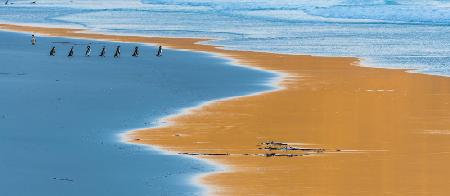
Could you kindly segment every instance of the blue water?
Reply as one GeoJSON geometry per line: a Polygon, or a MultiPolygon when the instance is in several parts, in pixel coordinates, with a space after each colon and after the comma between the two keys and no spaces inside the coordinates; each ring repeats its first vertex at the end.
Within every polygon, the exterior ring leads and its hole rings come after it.
{"type": "MultiPolygon", "coordinates": [[[[270,89],[262,83],[271,78],[271,74],[229,65],[226,60],[215,58],[203,53],[168,51],[162,59],[153,57],[155,48],[142,46],[143,57],[135,59],[128,55],[119,59],[78,56],[70,59],[64,56],[71,44],[49,43],[56,41],[66,41],[81,44],[76,46],[76,55],[90,41],[38,37],[38,47],[29,46],[29,35],[0,33],[0,196],[33,195],[161,195],[200,194],[202,190],[189,181],[194,174],[211,171],[214,167],[193,159],[163,154],[139,146],[120,143],[116,135],[130,129],[154,126],[158,118],[209,100],[250,93],[270,89]],[[49,45],[57,45],[58,57],[48,57],[49,45]]],[[[362,0],[191,0],[40,0],[34,5],[28,0],[9,0],[14,4],[6,5],[0,4],[0,23],[21,23],[82,28],[100,32],[153,36],[217,38],[209,44],[221,45],[229,49],[263,51],[279,53],[361,57],[364,64],[377,67],[410,68],[423,73],[450,76],[450,1],[362,0]]],[[[110,53],[115,43],[94,42],[93,47],[95,53],[103,45],[107,45],[110,53]]],[[[123,51],[129,51],[133,45],[122,43],[123,51]]]]}
{"type": "Polygon", "coordinates": [[[231,49],[275,52],[277,53],[327,55],[336,56],[353,56],[362,58],[364,65],[379,67],[404,68],[416,69],[417,72],[440,75],[450,76],[450,0],[417,0],[413,1],[399,0],[276,0],[140,0],[39,0],[37,5],[30,5],[28,0],[15,0],[16,5],[0,6],[0,21],[30,23],[45,25],[73,26],[103,32],[157,36],[192,37],[210,37],[219,39],[211,43],[231,49]]]}
{"type": "Polygon", "coordinates": [[[269,73],[230,65],[228,61],[208,54],[182,51],[165,50],[164,56],[160,58],[154,56],[156,48],[148,46],[141,46],[141,58],[131,58],[131,50],[134,44],[122,44],[122,57],[118,59],[111,58],[112,52],[117,43],[101,42],[76,39],[67,39],[38,37],[38,45],[31,47],[29,34],[24,34],[0,32],[0,196],[21,196],[25,195],[42,196],[65,196],[94,195],[98,196],[149,195],[197,195],[202,193],[202,189],[191,182],[193,175],[216,170],[215,166],[190,158],[164,154],[141,146],[121,143],[117,135],[131,129],[154,126],[158,119],[186,107],[192,107],[205,101],[232,96],[241,95],[270,89],[266,82],[275,76],[269,73]],[[91,43],[93,50],[91,57],[84,57],[82,53],[87,43],[91,43]],[[98,57],[99,50],[104,44],[108,49],[108,57],[104,58],[98,57]],[[57,56],[51,58],[48,54],[51,45],[57,46],[57,56]],[[67,58],[68,48],[75,45],[75,57],[67,58]]]}

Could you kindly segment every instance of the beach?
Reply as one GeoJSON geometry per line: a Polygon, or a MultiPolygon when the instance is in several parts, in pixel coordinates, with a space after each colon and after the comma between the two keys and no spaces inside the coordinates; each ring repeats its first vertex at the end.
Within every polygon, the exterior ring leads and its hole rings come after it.
{"type": "Polygon", "coordinates": [[[187,156],[175,156],[152,146],[134,145],[123,140],[122,135],[127,131],[140,128],[158,126],[158,118],[175,113],[184,108],[193,107],[205,102],[226,97],[242,95],[272,88],[264,82],[274,76],[268,73],[231,65],[227,59],[215,57],[204,53],[164,49],[164,57],[156,57],[156,47],[133,43],[107,42],[89,39],[75,39],[37,35],[37,45],[31,45],[31,34],[0,31],[0,57],[0,174],[0,195],[56,195],[147,195],[153,193],[169,195],[201,195],[205,187],[195,182],[199,175],[214,171],[221,170],[216,165],[187,156]],[[122,53],[121,58],[112,58],[117,45],[121,45],[122,53]],[[140,57],[131,57],[135,45],[140,47],[140,57]],[[107,48],[106,58],[98,56],[103,45],[107,48]],[[51,46],[56,46],[56,56],[48,56],[51,46]],[[93,50],[88,58],[84,53],[88,44],[93,50]],[[69,49],[74,46],[74,57],[67,57],[69,49]]]}
{"type": "Polygon", "coordinates": [[[295,195],[299,193],[303,195],[445,195],[448,191],[447,187],[449,171],[447,164],[450,158],[448,145],[450,85],[449,78],[407,73],[403,70],[391,70],[357,67],[358,60],[351,58],[325,58],[321,57],[277,55],[266,53],[239,52],[230,54],[225,51],[226,55],[239,59],[242,63],[268,70],[274,70],[287,74],[280,83],[284,90],[265,94],[215,103],[192,111],[187,115],[182,115],[168,119],[172,125],[158,129],[136,131],[132,136],[142,142],[164,146],[169,149],[184,152],[207,153],[254,154],[268,153],[258,149],[258,144],[269,141],[276,141],[292,143],[305,143],[301,146],[329,149],[322,154],[298,157],[220,156],[209,156],[205,157],[231,166],[231,172],[210,175],[204,179],[204,183],[221,187],[214,193],[226,195],[295,195]],[[187,137],[174,137],[178,134],[187,137]]]}
{"type": "Polygon", "coordinates": [[[90,33],[75,29],[51,28],[10,25],[0,25],[2,29],[65,37],[128,42],[159,44],[176,49],[202,51],[233,59],[237,64],[279,73],[281,78],[275,83],[280,88],[257,94],[211,102],[178,115],[163,119],[165,125],[150,129],[141,129],[128,133],[129,142],[154,146],[177,153],[212,154],[228,154],[217,156],[192,156],[225,165],[227,170],[206,175],[200,179],[201,183],[207,185],[211,194],[226,195],[295,195],[300,193],[305,195],[445,195],[448,191],[450,170],[447,166],[450,160],[449,132],[450,126],[450,82],[449,78],[408,72],[404,70],[361,67],[357,58],[323,57],[225,50],[215,46],[198,44],[205,39],[183,38],[154,38],[135,36],[124,36],[90,33]],[[272,157],[258,156],[273,152],[261,149],[262,143],[271,141],[286,143],[304,148],[322,149],[319,151],[290,153],[280,150],[273,151],[282,154],[300,154],[294,157],[272,157]]]}

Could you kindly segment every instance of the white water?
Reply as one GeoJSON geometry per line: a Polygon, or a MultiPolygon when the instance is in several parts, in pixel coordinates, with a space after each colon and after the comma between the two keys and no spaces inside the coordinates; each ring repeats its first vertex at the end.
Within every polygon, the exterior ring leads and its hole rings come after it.
{"type": "Polygon", "coordinates": [[[450,76],[450,1],[405,1],[397,0],[373,1],[351,0],[344,1],[330,0],[325,1],[283,0],[272,1],[266,0],[217,0],[213,1],[201,0],[139,0],[40,0],[35,6],[27,1],[21,0],[12,5],[0,6],[0,21],[11,22],[32,23],[84,27],[95,31],[156,36],[187,37],[206,37],[219,39],[212,44],[222,45],[230,49],[264,51],[279,53],[343,56],[353,56],[362,58],[365,65],[396,68],[413,68],[420,72],[432,74],[450,76]]]}

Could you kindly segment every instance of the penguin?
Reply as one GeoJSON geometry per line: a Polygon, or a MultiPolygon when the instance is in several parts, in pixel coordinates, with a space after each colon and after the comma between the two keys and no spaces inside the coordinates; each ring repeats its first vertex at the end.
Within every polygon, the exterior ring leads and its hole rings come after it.
{"type": "Polygon", "coordinates": [[[74,47],[72,46],[68,54],[68,57],[72,57],[74,54],[74,47]]]}
{"type": "Polygon", "coordinates": [[[162,56],[162,46],[160,45],[157,52],[156,56],[158,57],[162,56]]]}
{"type": "Polygon", "coordinates": [[[56,50],[55,46],[53,46],[50,51],[50,56],[55,56],[56,50]]]}
{"type": "Polygon", "coordinates": [[[106,48],[104,45],[99,56],[101,57],[105,57],[106,53],[106,48]]]}
{"type": "Polygon", "coordinates": [[[119,58],[120,56],[120,46],[117,46],[116,49],[114,56],[114,58],[119,58]]]}
{"type": "Polygon", "coordinates": [[[31,40],[31,44],[34,45],[36,44],[36,39],[34,34],[33,33],[31,40]]]}
{"type": "Polygon", "coordinates": [[[134,50],[134,53],[131,55],[134,57],[138,57],[139,55],[139,48],[136,46],[134,50]]]}
{"type": "Polygon", "coordinates": [[[85,56],[90,56],[91,50],[91,48],[89,44],[86,49],[85,56]]]}

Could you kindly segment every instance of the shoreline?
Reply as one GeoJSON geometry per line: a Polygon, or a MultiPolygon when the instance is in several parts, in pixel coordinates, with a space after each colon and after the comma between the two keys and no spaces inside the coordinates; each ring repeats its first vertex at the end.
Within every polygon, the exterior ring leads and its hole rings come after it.
{"type": "Polygon", "coordinates": [[[188,114],[180,114],[163,118],[171,123],[166,126],[132,131],[129,136],[136,139],[129,142],[150,145],[177,152],[247,154],[259,154],[267,152],[255,148],[260,142],[277,141],[292,143],[309,143],[324,149],[340,149],[335,152],[326,152],[315,156],[287,157],[233,156],[199,156],[202,158],[230,166],[235,170],[203,176],[200,182],[207,187],[222,187],[212,193],[219,194],[293,194],[301,192],[307,195],[337,195],[360,194],[378,195],[389,192],[404,194],[408,192],[416,193],[443,194],[449,189],[441,184],[448,182],[447,175],[450,171],[441,164],[450,162],[450,157],[430,155],[430,153],[440,153],[448,151],[448,138],[438,138],[413,134],[423,130],[449,130],[450,124],[445,118],[450,112],[449,98],[450,86],[449,78],[418,73],[407,73],[408,70],[361,67],[357,58],[339,57],[320,57],[304,55],[282,55],[262,52],[232,51],[197,43],[208,39],[176,38],[156,38],[91,34],[61,28],[27,27],[12,25],[0,25],[2,29],[7,28],[14,31],[33,32],[64,37],[145,43],[158,43],[176,49],[202,51],[220,55],[241,65],[287,74],[277,83],[282,89],[271,91],[255,96],[244,96],[224,101],[213,101],[203,106],[192,108],[188,114]],[[408,175],[412,178],[401,182],[394,182],[397,177],[408,175]],[[351,153],[351,150],[360,150],[364,156],[351,153]],[[387,150],[379,153],[370,150],[387,150]],[[433,171],[421,171],[433,167],[433,171]],[[420,179],[436,179],[424,182],[420,179]]]}
{"type": "Polygon", "coordinates": [[[127,130],[123,132],[118,134],[119,139],[121,142],[133,145],[141,145],[146,148],[157,151],[163,154],[173,155],[180,156],[187,158],[198,159],[205,163],[209,165],[214,165],[215,168],[214,171],[204,173],[206,172],[199,173],[195,175],[190,179],[192,183],[196,186],[200,187],[205,190],[203,195],[211,195],[216,191],[212,191],[221,185],[205,185],[202,179],[210,175],[218,174],[222,173],[231,172],[235,169],[230,166],[214,160],[200,157],[194,157],[189,155],[181,154],[177,153],[177,151],[168,149],[163,146],[148,144],[149,143],[136,142],[135,137],[136,133],[143,130],[164,128],[169,127],[174,123],[170,121],[171,118],[175,118],[179,116],[188,115],[192,114],[196,109],[200,109],[219,102],[223,102],[231,100],[238,99],[243,97],[247,97],[258,96],[267,93],[275,92],[283,89],[275,85],[282,80],[283,74],[277,74],[276,81],[267,80],[267,84],[274,88],[269,90],[251,93],[245,95],[225,97],[226,98],[215,99],[203,102],[190,107],[182,108],[171,114],[159,118],[155,126],[151,127],[138,128],[127,130]]]}
{"type": "MultiPolygon", "coordinates": [[[[156,58],[152,54],[156,51],[155,47],[141,44],[108,42],[60,37],[39,36],[37,45],[33,46],[29,43],[30,34],[5,31],[0,31],[3,42],[1,51],[3,62],[0,75],[2,81],[2,102],[4,106],[0,115],[0,125],[5,131],[2,145],[6,155],[12,155],[3,158],[0,167],[9,178],[3,179],[2,195],[35,193],[40,194],[40,190],[53,192],[53,176],[75,180],[78,187],[97,186],[92,190],[101,195],[104,190],[115,190],[114,195],[125,195],[120,191],[126,191],[134,196],[150,192],[164,192],[169,194],[184,193],[200,194],[204,191],[191,177],[197,174],[213,171],[214,166],[192,157],[172,156],[135,145],[120,142],[117,134],[136,128],[152,127],[160,117],[205,101],[233,95],[240,95],[269,88],[259,84],[270,79],[271,74],[228,65],[228,61],[203,53],[166,49],[165,58],[156,58]],[[97,52],[103,46],[113,48],[120,44],[124,55],[118,60],[109,55],[105,58],[99,58],[97,52]],[[16,178],[25,185],[43,181],[41,186],[24,190],[14,190],[15,184],[11,178],[16,178]],[[137,44],[140,48],[142,56],[138,58],[131,57],[129,53],[137,44]],[[55,44],[59,52],[54,58],[47,55],[48,47],[55,44]],[[48,151],[37,157],[39,148],[28,149],[23,147],[34,145],[45,147],[48,151]],[[93,52],[91,57],[85,57],[83,53],[87,43],[91,43],[93,52]],[[66,53],[73,43],[75,47],[75,58],[68,58],[66,53]],[[29,171],[20,176],[15,172],[23,169],[30,165],[29,171]],[[34,170],[31,163],[41,163],[43,169],[34,170]],[[9,167],[5,162],[17,163],[18,166],[9,167]],[[115,182],[128,185],[126,187],[114,186],[115,182]],[[91,168],[95,175],[90,172],[84,172],[83,168],[91,168]],[[70,170],[57,167],[72,165],[70,170]],[[20,124],[25,118],[29,127],[20,124]],[[65,144],[52,141],[72,141],[65,144]],[[14,154],[27,155],[15,158],[14,154]],[[201,85],[211,80],[211,85],[201,85]],[[35,118],[26,119],[34,113],[35,118]],[[27,161],[27,157],[34,157],[33,160],[27,161]],[[30,138],[21,142],[19,138],[30,138]],[[67,125],[59,128],[58,123],[67,125]],[[24,92],[29,96],[19,96],[24,92]],[[158,164],[161,160],[165,160],[164,164],[158,164]],[[229,86],[230,82],[238,86],[229,86]],[[78,108],[87,108],[85,112],[78,108]],[[60,152],[59,156],[51,156],[60,152]],[[86,155],[93,159],[85,159],[86,155]],[[222,78],[222,74],[229,76],[222,78]],[[212,81],[210,75],[215,76],[212,81]]],[[[84,189],[72,190],[68,187],[61,187],[67,195],[91,191],[84,189]]]]}
{"type": "MultiPolygon", "coordinates": [[[[190,179],[195,186],[201,187],[207,196],[213,193],[214,185],[205,185],[201,180],[207,176],[225,172],[231,172],[232,168],[229,166],[213,160],[195,157],[187,155],[178,154],[174,151],[168,150],[162,146],[138,143],[132,140],[132,136],[134,132],[144,129],[154,129],[169,126],[171,123],[161,124],[171,118],[183,115],[189,115],[193,110],[207,106],[216,102],[220,102],[245,97],[256,96],[267,93],[283,90],[283,86],[278,85],[288,73],[284,73],[270,70],[266,70],[240,63],[240,60],[224,55],[220,53],[203,50],[179,48],[169,45],[168,48],[176,50],[183,50],[206,53],[215,57],[213,58],[223,58],[231,61],[227,64],[231,66],[240,66],[250,69],[272,73],[272,74],[277,75],[264,83],[274,89],[272,89],[238,96],[234,96],[202,102],[194,106],[180,109],[172,114],[159,118],[157,124],[153,127],[138,128],[127,130],[118,134],[119,141],[123,143],[135,145],[141,145],[146,148],[166,154],[181,156],[186,158],[199,159],[207,164],[214,165],[215,171],[204,173],[199,173],[195,175],[190,179]]],[[[130,43],[134,43],[155,45],[159,43],[153,42],[146,42],[115,40],[100,38],[92,38],[88,36],[96,36],[94,37],[108,35],[97,32],[91,32],[86,29],[75,29],[59,26],[55,27],[37,26],[29,26],[26,24],[18,24],[0,23],[0,30],[21,33],[36,33],[29,30],[37,30],[42,36],[57,37],[62,37],[97,40],[100,41],[106,41],[130,43]],[[62,35],[68,32],[72,32],[78,35],[86,35],[89,37],[82,37],[67,35],[62,35]],[[56,29],[61,32],[54,34],[47,32],[56,29]]],[[[213,40],[208,38],[168,38],[154,37],[157,39],[167,39],[171,40],[184,39],[193,40],[192,45],[202,45],[201,42],[213,40]]],[[[129,35],[110,35],[116,37],[129,37],[129,35]]],[[[143,37],[135,35],[130,35],[133,37],[143,38],[143,37]]],[[[217,47],[212,45],[203,45],[204,46],[217,47]]],[[[147,38],[154,38],[152,37],[144,37],[147,38]]]]}
{"type": "MultiPolygon", "coordinates": [[[[145,149],[159,153],[165,155],[173,155],[185,158],[186,159],[193,159],[200,160],[203,164],[214,167],[214,171],[206,172],[198,172],[186,179],[190,185],[197,187],[201,189],[201,195],[208,195],[213,192],[214,187],[204,185],[200,180],[206,176],[214,174],[224,172],[232,170],[225,165],[219,163],[212,160],[204,159],[200,159],[191,156],[178,154],[172,151],[166,150],[159,146],[146,144],[138,143],[133,142],[129,135],[131,133],[135,131],[141,129],[131,129],[129,130],[124,130],[123,132],[116,134],[119,142],[129,145],[135,145],[140,146],[145,149]]],[[[157,127],[159,126],[155,126],[155,128],[157,127]]]]}

